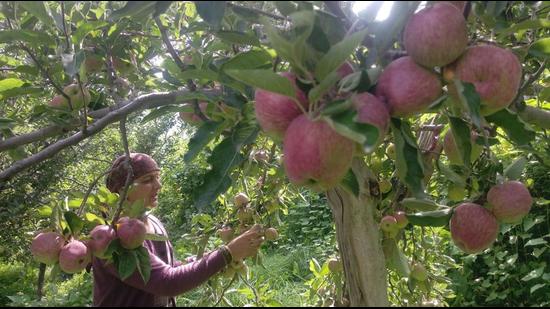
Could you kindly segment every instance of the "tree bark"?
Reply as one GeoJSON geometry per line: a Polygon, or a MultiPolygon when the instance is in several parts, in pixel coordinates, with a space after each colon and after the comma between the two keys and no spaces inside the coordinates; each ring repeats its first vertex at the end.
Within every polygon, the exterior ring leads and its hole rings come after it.
{"type": "Polygon", "coordinates": [[[387,274],[378,225],[375,221],[374,216],[378,202],[378,185],[371,186],[376,180],[363,161],[355,157],[352,166],[353,171],[356,176],[360,189],[358,198],[351,192],[340,186],[327,192],[327,196],[331,207],[336,224],[337,239],[344,268],[347,292],[351,306],[389,306],[387,291],[387,274]]]}

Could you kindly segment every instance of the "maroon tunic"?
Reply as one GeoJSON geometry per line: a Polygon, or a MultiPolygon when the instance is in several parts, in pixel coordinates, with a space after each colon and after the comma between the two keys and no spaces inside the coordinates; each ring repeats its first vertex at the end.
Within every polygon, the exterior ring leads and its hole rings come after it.
{"type": "MultiPolygon", "coordinates": [[[[169,241],[154,241],[146,240],[143,245],[149,252],[151,263],[151,275],[146,285],[137,271],[124,281],[119,280],[118,273],[113,264],[105,266],[105,261],[94,257],[93,262],[93,275],[94,281],[93,306],[137,306],[141,307],[162,306],[175,306],[175,297],[200,285],[227,265],[221,251],[213,251],[197,261],[191,260],[186,264],[173,260],[173,249],[169,241]]],[[[149,220],[155,230],[155,234],[167,235],[162,223],[154,216],[149,215],[149,220]]]]}

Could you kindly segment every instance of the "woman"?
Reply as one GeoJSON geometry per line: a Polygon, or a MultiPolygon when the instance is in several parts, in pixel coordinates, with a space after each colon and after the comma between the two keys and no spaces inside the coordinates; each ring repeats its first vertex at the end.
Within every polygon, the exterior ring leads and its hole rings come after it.
{"type": "MultiPolygon", "coordinates": [[[[93,262],[94,290],[93,306],[175,306],[175,297],[202,284],[226,266],[232,261],[237,261],[255,255],[263,240],[259,230],[259,226],[255,226],[232,241],[227,245],[205,255],[196,261],[193,257],[184,263],[174,260],[172,244],[168,241],[155,241],[147,240],[142,244],[149,252],[151,263],[151,273],[149,281],[145,283],[137,271],[125,280],[121,281],[113,264],[106,265],[105,261],[94,257],[93,262]]],[[[132,202],[144,199],[146,207],[153,208],[158,205],[157,197],[161,187],[159,179],[160,175],[160,170],[156,162],[147,154],[134,153],[130,155],[133,174],[133,188],[128,194],[127,201],[132,202]]],[[[107,178],[107,187],[111,192],[120,193],[124,188],[127,176],[127,171],[124,167],[125,155],[116,159],[107,178]]],[[[164,226],[153,214],[147,214],[142,220],[146,225],[148,232],[167,236],[164,226]]]]}

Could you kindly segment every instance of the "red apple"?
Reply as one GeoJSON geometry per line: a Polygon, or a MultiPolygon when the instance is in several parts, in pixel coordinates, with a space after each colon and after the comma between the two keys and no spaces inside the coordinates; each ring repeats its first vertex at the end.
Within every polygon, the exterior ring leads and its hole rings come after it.
{"type": "Polygon", "coordinates": [[[496,219],[491,212],[478,204],[470,203],[463,203],[455,208],[450,221],[451,236],[456,246],[466,253],[471,254],[479,253],[488,248],[493,244],[497,237],[499,230],[499,225],[496,219]]]}
{"type": "MultiPolygon", "coordinates": [[[[481,111],[483,115],[488,115],[507,107],[510,105],[517,94],[522,76],[522,69],[521,64],[515,54],[508,50],[496,46],[488,45],[468,47],[465,53],[455,62],[446,69],[446,75],[451,76],[468,83],[473,83],[481,98],[481,111]]],[[[451,95],[456,96],[456,90],[452,83],[449,87],[449,91],[451,95]]]]}
{"type": "Polygon", "coordinates": [[[442,93],[442,85],[440,79],[434,72],[422,67],[415,63],[411,57],[407,56],[395,60],[386,67],[379,79],[376,89],[376,94],[380,99],[388,104],[390,110],[390,114],[395,117],[407,117],[422,112],[430,106],[442,93]]]}
{"type": "Polygon", "coordinates": [[[523,183],[516,181],[506,181],[508,182],[493,186],[489,191],[487,197],[488,202],[492,208],[492,212],[497,219],[498,220],[505,223],[518,223],[529,213],[533,200],[528,190],[523,183]]]}
{"type": "Polygon", "coordinates": [[[37,235],[33,240],[31,246],[31,252],[34,258],[39,262],[49,265],[55,264],[58,261],[60,252],[63,247],[65,242],[63,237],[59,234],[54,232],[45,232],[37,235]]]}
{"type": "MultiPolygon", "coordinates": [[[[268,134],[276,138],[280,138],[284,137],[285,131],[293,120],[303,113],[295,101],[288,97],[261,89],[257,89],[255,93],[255,111],[257,120],[263,130],[268,134]]],[[[308,108],[308,103],[306,95],[296,86],[296,76],[292,73],[288,72],[284,72],[279,74],[289,80],[294,86],[297,100],[304,109],[308,108]]]]}
{"type": "Polygon", "coordinates": [[[454,6],[448,3],[437,3],[432,6],[423,9],[412,16],[409,20],[404,31],[404,44],[408,54],[420,65],[431,68],[437,66],[444,66],[454,61],[463,53],[467,46],[468,40],[466,22],[461,11],[454,6]]]}
{"type": "Polygon", "coordinates": [[[106,258],[105,253],[109,246],[112,240],[116,239],[116,232],[111,226],[107,225],[98,225],[91,231],[90,236],[90,241],[88,241],[88,246],[92,252],[94,256],[104,259],[106,258]]]}
{"type": "Polygon", "coordinates": [[[71,240],[68,244],[64,246],[60,253],[59,258],[59,265],[62,271],[71,274],[79,272],[85,269],[91,261],[92,252],[88,248],[83,242],[76,240],[71,240]]]}
{"type": "Polygon", "coordinates": [[[354,142],[342,136],[336,132],[323,120],[312,121],[305,115],[301,115],[291,123],[285,135],[283,147],[284,157],[284,165],[286,173],[292,183],[311,187],[314,191],[321,191],[330,189],[338,185],[350,168],[355,146],[354,142]]]}
{"type": "Polygon", "coordinates": [[[125,248],[130,250],[135,249],[141,246],[145,240],[146,234],[146,226],[141,220],[137,219],[133,219],[126,217],[124,217],[119,219],[117,223],[117,236],[119,237],[121,245],[125,248]]]}
{"type": "Polygon", "coordinates": [[[390,120],[390,116],[386,105],[373,95],[365,92],[352,96],[351,100],[358,112],[357,121],[361,123],[366,123],[375,126],[378,130],[378,137],[377,144],[382,142],[389,129],[390,120]]]}

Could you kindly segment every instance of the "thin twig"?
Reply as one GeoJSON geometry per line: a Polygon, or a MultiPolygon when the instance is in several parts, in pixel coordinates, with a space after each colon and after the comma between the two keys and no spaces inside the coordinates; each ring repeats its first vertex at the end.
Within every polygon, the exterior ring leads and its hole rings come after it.
{"type": "Polygon", "coordinates": [[[63,29],[66,41],[66,47],[65,51],[66,53],[70,52],[71,48],[70,47],[70,43],[69,38],[66,27],[65,14],[65,1],[60,1],[61,8],[61,12],[63,29]]]}
{"type": "MultiPolygon", "coordinates": [[[[69,106],[71,110],[73,109],[70,97],[65,93],[64,92],[62,88],[53,81],[53,79],[49,73],[47,69],[44,68],[40,62],[28,47],[26,47],[23,43],[19,44],[20,48],[24,50],[32,59],[34,61],[38,68],[46,78],[49,82],[56,90],[61,95],[68,100],[69,106]]],[[[6,18],[7,23],[11,30],[15,30],[14,29],[9,18],[6,18]]]]}
{"type": "MultiPolygon", "coordinates": [[[[161,33],[162,39],[171,56],[178,66],[182,72],[186,70],[186,66],[181,59],[171,43],[168,33],[168,29],[162,25],[160,18],[155,16],[155,21],[161,33]]],[[[200,107],[198,100],[194,99],[192,103],[194,107],[194,112],[201,120],[205,121],[209,120],[203,113],[200,107]]],[[[197,87],[194,82],[189,78],[186,83],[189,90],[193,92],[197,91],[197,87]]]]}
{"type": "Polygon", "coordinates": [[[85,208],[87,201],[88,198],[91,193],[101,178],[110,173],[114,169],[109,169],[109,170],[103,173],[95,179],[88,189],[88,190],[85,195],[78,211],[77,214],[80,217],[82,214],[85,208]]]}
{"type": "Polygon", "coordinates": [[[126,155],[126,159],[124,163],[124,167],[128,173],[126,179],[123,191],[119,201],[118,207],[112,222],[113,228],[118,220],[120,215],[122,211],[122,207],[126,199],[128,191],[134,175],[133,171],[128,143],[126,125],[126,115],[120,120],[120,129],[123,145],[126,155]]]}
{"type": "Polygon", "coordinates": [[[214,307],[216,307],[222,300],[223,299],[226,292],[229,288],[235,281],[237,277],[237,274],[235,274],[229,284],[222,290],[221,295],[218,300],[213,306],[214,307]]]}

